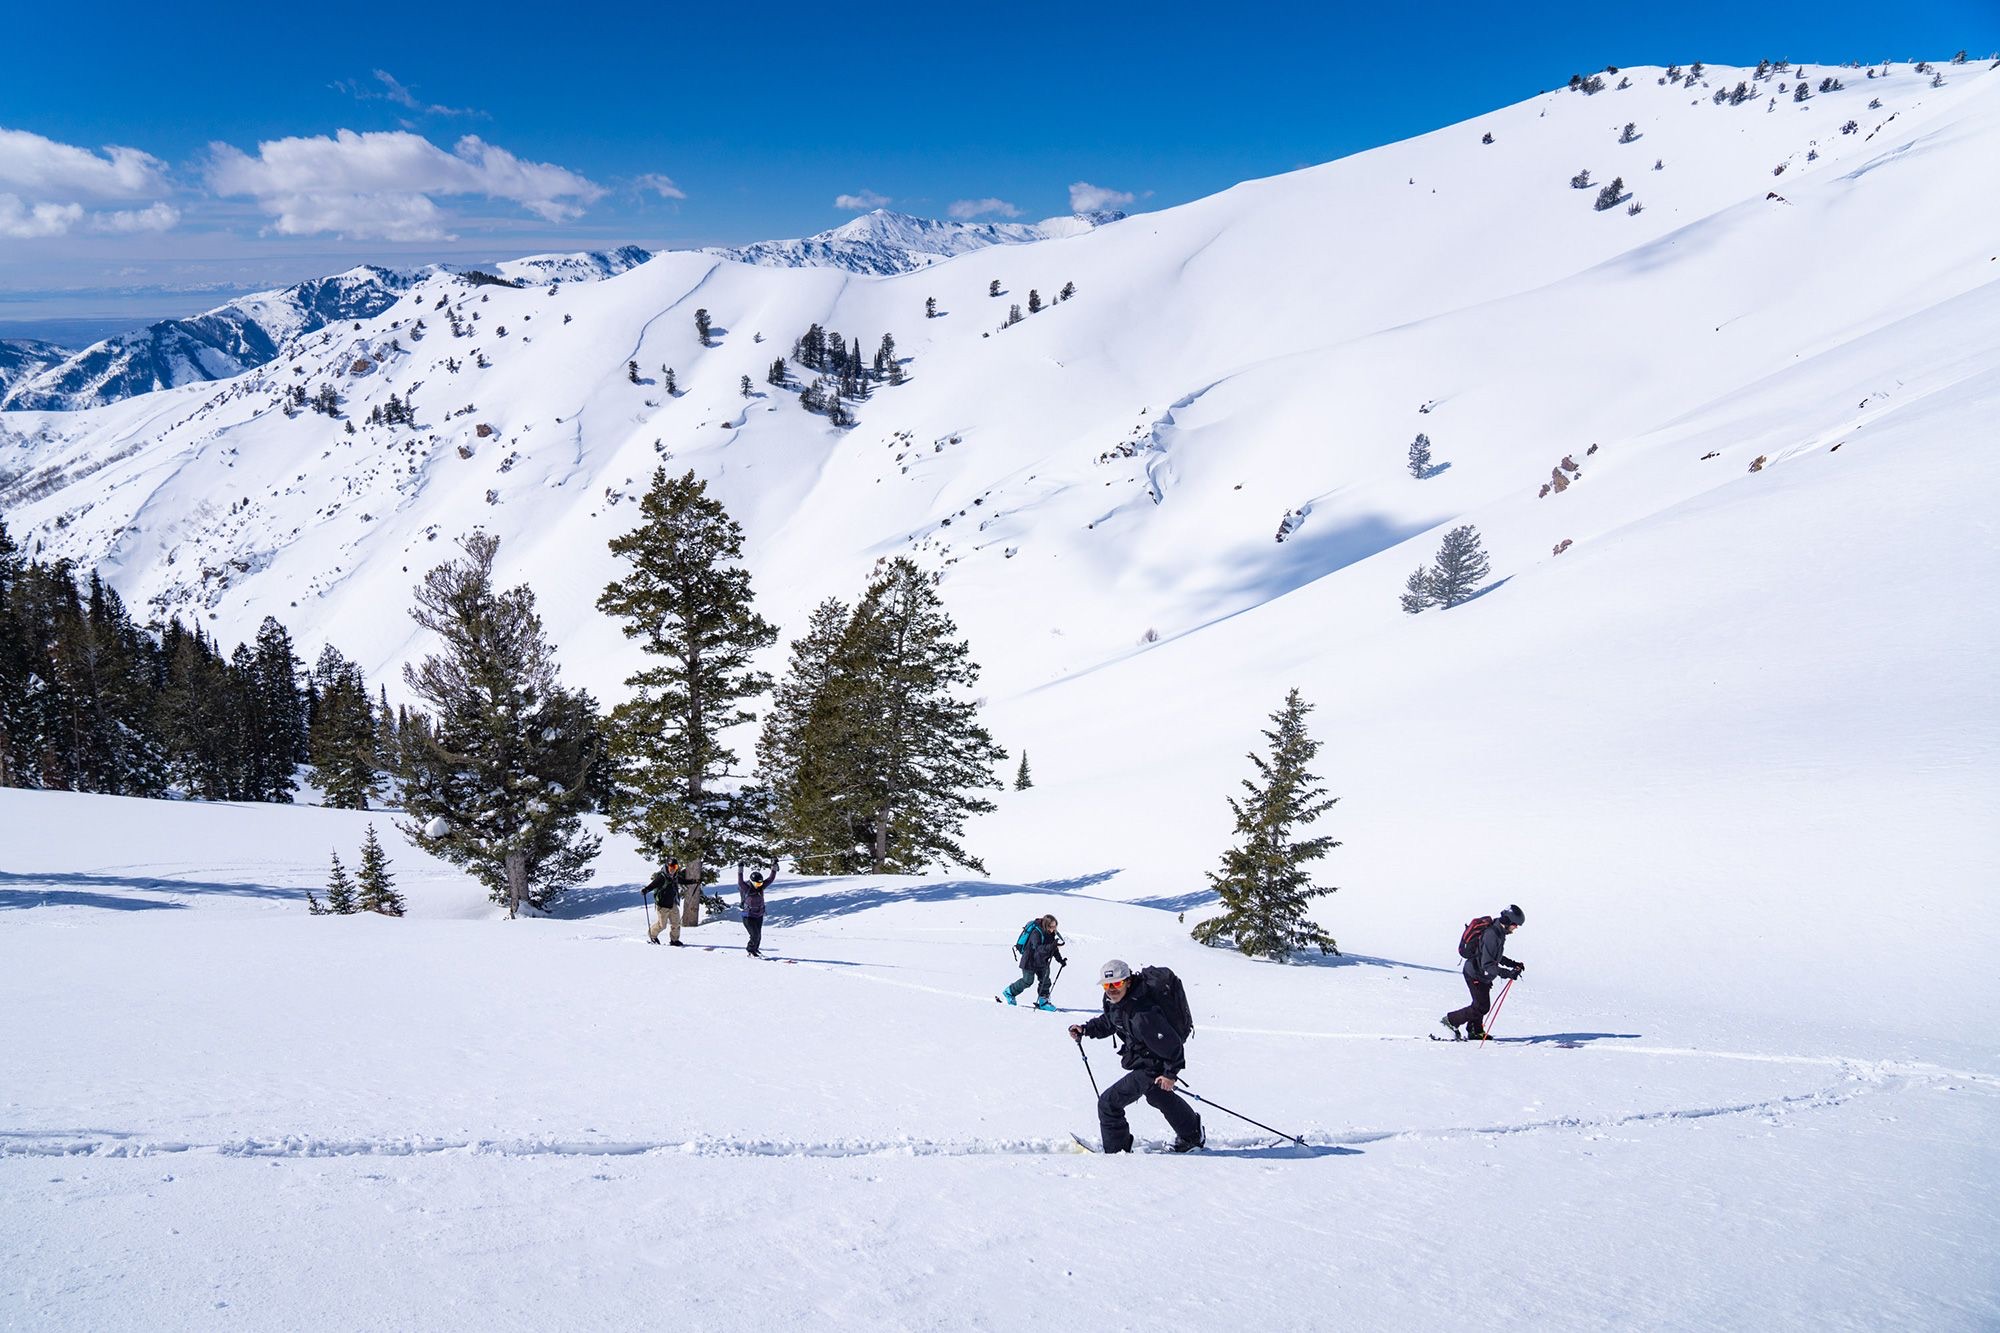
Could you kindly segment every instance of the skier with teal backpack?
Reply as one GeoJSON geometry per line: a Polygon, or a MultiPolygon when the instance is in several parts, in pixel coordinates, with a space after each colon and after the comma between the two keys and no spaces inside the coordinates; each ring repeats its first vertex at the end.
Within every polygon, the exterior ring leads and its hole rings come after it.
{"type": "Polygon", "coordinates": [[[1047,1011],[1055,1010],[1051,1000],[1052,982],[1049,970],[1051,960],[1066,966],[1067,961],[1060,950],[1064,940],[1057,932],[1057,918],[1052,915],[1045,915],[1025,924],[1012,949],[1022,972],[1019,979],[1012,983],[997,997],[1010,1006],[1032,983],[1038,986],[1038,998],[1034,1008],[1047,1011]]]}

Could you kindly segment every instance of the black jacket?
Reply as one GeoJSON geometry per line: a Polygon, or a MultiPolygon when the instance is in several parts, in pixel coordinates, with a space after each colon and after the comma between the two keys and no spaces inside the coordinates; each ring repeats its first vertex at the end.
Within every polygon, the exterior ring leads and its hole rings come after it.
{"type": "Polygon", "coordinates": [[[1520,965],[1504,954],[1508,932],[1497,917],[1482,933],[1475,942],[1472,956],[1464,962],[1462,970],[1468,980],[1491,982],[1498,977],[1511,977],[1519,975],[1520,965]]]}
{"type": "Polygon", "coordinates": [[[676,874],[672,874],[664,867],[654,873],[646,887],[654,903],[659,907],[666,908],[677,906],[687,888],[699,885],[697,877],[690,868],[683,866],[676,874]]]}
{"type": "Polygon", "coordinates": [[[1028,972],[1039,972],[1046,969],[1052,959],[1066,964],[1066,958],[1061,954],[1062,936],[1047,931],[1037,921],[1029,925],[1024,932],[1026,942],[1021,947],[1020,959],[1022,968],[1028,972]]]}
{"type": "Polygon", "coordinates": [[[1152,990],[1136,972],[1124,998],[1115,1004],[1106,996],[1101,1015],[1080,1026],[1083,1033],[1096,1039],[1114,1035],[1121,1044],[1120,1052],[1122,1068],[1177,1077],[1185,1065],[1185,1042],[1164,1015],[1152,990]]]}

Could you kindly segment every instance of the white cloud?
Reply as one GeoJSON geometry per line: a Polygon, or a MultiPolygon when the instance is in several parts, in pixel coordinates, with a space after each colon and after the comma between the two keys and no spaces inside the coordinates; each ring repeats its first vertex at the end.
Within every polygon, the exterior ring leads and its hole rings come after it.
{"type": "Polygon", "coordinates": [[[0,237],[12,239],[33,239],[65,235],[85,214],[79,204],[28,203],[13,193],[0,194],[0,237]]]}
{"type": "Polygon", "coordinates": [[[179,210],[163,202],[158,202],[145,209],[102,212],[91,215],[90,226],[92,230],[113,233],[130,233],[168,230],[177,225],[181,217],[179,210]]]}
{"type": "Polygon", "coordinates": [[[1069,187],[1071,211],[1080,213],[1119,208],[1133,203],[1136,197],[1131,193],[1094,185],[1079,181],[1069,187]]]}
{"type": "Polygon", "coordinates": [[[865,211],[883,207],[894,201],[891,198],[865,188],[854,194],[841,194],[836,197],[835,207],[844,210],[865,211]]]}
{"type": "Polygon", "coordinates": [[[969,220],[988,213],[1010,218],[1021,216],[1021,210],[1007,201],[997,198],[989,197],[975,200],[959,200],[952,203],[948,208],[949,217],[960,220],[969,220]]]}
{"type": "Polygon", "coordinates": [[[529,162],[471,135],[459,139],[449,154],[415,133],[339,131],[333,136],[296,137],[261,143],[254,158],[226,144],[214,144],[206,180],[217,194],[249,196],[275,220],[275,231],[287,235],[328,234],[399,241],[449,239],[449,217],[430,196],[480,196],[511,201],[548,222],[569,221],[605,194],[602,186],[555,164],[529,162]]]}
{"type": "MultiPolygon", "coordinates": [[[[137,149],[108,145],[100,154],[25,131],[0,128],[0,237],[27,239],[66,235],[82,223],[110,230],[130,229],[121,219],[166,217],[165,227],[178,221],[179,213],[161,202],[134,212],[95,213],[86,204],[139,201],[171,191],[161,161],[137,149]]],[[[149,229],[164,229],[157,222],[149,229]]]]}
{"type": "Polygon", "coordinates": [[[642,190],[650,190],[665,199],[682,200],[688,198],[669,176],[659,173],[647,173],[636,178],[635,185],[642,190]]]}
{"type": "Polygon", "coordinates": [[[169,188],[164,176],[164,163],[137,148],[106,146],[103,158],[86,149],[63,144],[29,132],[0,128],[0,186],[33,199],[129,200],[167,192],[169,188]]]}
{"type": "Polygon", "coordinates": [[[371,74],[382,86],[382,91],[374,91],[355,81],[341,80],[332,85],[335,89],[347,93],[361,101],[385,101],[422,114],[487,118],[486,112],[470,108],[455,108],[437,104],[427,104],[418,99],[411,90],[392,74],[377,68],[371,74]]]}

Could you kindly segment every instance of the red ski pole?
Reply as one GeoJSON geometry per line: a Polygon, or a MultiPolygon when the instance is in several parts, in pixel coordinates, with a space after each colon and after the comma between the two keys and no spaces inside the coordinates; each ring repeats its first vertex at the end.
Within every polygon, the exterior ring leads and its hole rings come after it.
{"type": "Polygon", "coordinates": [[[1482,1041],[1491,1039],[1491,1029],[1511,988],[1513,978],[1509,977],[1494,1005],[1482,1034],[1482,1041]]]}

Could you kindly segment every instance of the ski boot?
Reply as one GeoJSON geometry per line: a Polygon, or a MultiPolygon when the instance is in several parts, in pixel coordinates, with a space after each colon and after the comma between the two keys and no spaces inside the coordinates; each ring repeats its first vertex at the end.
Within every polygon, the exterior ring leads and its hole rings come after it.
{"type": "Polygon", "coordinates": [[[1017,1002],[1015,993],[1010,990],[1005,990],[996,998],[1000,999],[1006,1004],[1013,1007],[1017,1002]]]}
{"type": "Polygon", "coordinates": [[[1200,1128],[1194,1140],[1177,1137],[1175,1141],[1170,1148],[1171,1152],[1178,1154],[1204,1148],[1206,1140],[1205,1128],[1200,1128]]]}
{"type": "Polygon", "coordinates": [[[1446,1016],[1440,1018],[1439,1023],[1451,1033],[1449,1040],[1460,1041],[1465,1039],[1459,1027],[1446,1016]]]}
{"type": "Polygon", "coordinates": [[[1039,998],[1033,1007],[1038,1010],[1050,1012],[1056,1012],[1056,1007],[1046,998],[1039,998]]]}

